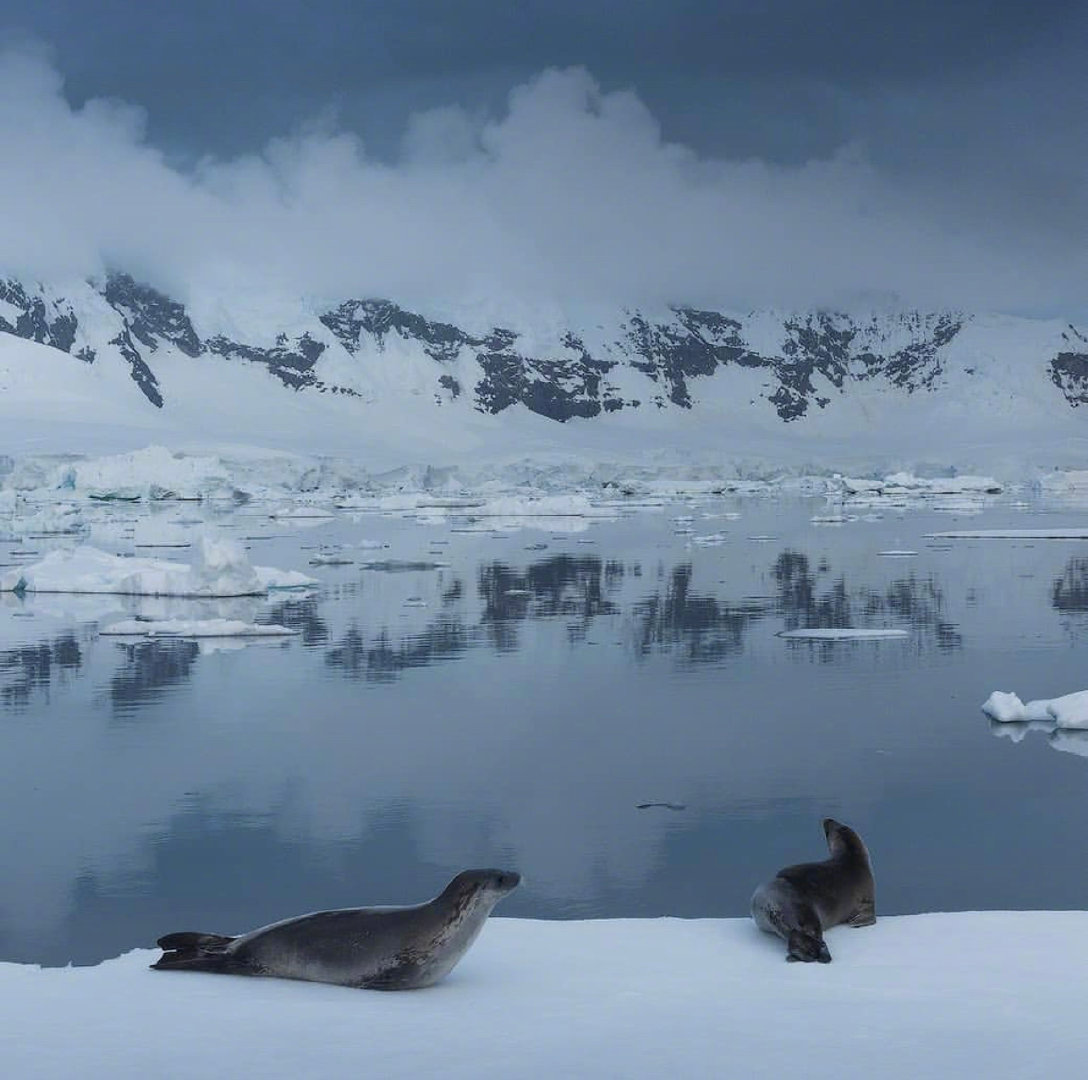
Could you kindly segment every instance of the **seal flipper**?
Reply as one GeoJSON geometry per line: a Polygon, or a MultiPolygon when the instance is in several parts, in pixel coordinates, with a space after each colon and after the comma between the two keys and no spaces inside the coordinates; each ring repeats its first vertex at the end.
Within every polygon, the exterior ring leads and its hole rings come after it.
{"type": "Polygon", "coordinates": [[[787,957],[787,962],[809,962],[830,963],[832,958],[824,940],[820,936],[807,933],[800,930],[792,930],[787,937],[788,950],[787,957]]]}
{"type": "Polygon", "coordinates": [[[873,925],[877,921],[874,909],[871,905],[863,905],[856,910],[846,921],[846,925],[857,928],[873,925]]]}
{"type": "Polygon", "coordinates": [[[157,943],[163,950],[163,956],[150,967],[160,970],[188,970],[230,974],[256,974],[251,965],[226,953],[226,949],[236,939],[225,935],[191,932],[179,932],[162,936],[157,943]]]}
{"type": "Polygon", "coordinates": [[[157,942],[158,947],[166,951],[202,948],[206,949],[223,948],[230,944],[236,938],[217,934],[194,932],[177,932],[160,937],[157,942]]]}

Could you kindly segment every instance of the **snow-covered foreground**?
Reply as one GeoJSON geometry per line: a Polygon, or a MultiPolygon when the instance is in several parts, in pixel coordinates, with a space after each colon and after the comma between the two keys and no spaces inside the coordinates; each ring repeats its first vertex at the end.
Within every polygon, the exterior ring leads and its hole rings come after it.
{"type": "Polygon", "coordinates": [[[0,1033],[0,1054],[6,1076],[48,1078],[308,1077],[685,1077],[790,1078],[1047,1077],[1080,1075],[1088,1048],[1082,1005],[1088,977],[1088,912],[980,912],[892,917],[862,931],[839,927],[828,934],[832,965],[786,964],[782,942],[758,932],[749,920],[620,920],[565,922],[494,919],[449,979],[431,990],[393,994],[274,980],[149,971],[157,952],[142,949],[94,968],[43,969],[0,964],[6,1021],[0,1033]]]}

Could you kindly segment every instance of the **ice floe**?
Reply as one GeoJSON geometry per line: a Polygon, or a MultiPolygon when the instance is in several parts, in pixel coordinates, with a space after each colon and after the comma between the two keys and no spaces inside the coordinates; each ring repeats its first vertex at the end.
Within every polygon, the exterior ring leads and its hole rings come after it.
{"type": "Polygon", "coordinates": [[[1059,728],[1088,729],[1088,689],[1051,699],[1040,699],[1023,702],[1014,692],[994,691],[981,706],[983,712],[994,720],[1003,723],[1043,722],[1059,728]]]}
{"type": "Polygon", "coordinates": [[[117,556],[87,545],[57,549],[48,553],[38,562],[12,569],[0,576],[0,592],[103,593],[130,595],[207,597],[262,595],[270,589],[306,587],[317,583],[314,578],[298,572],[251,565],[241,545],[230,539],[217,539],[203,533],[194,543],[192,565],[155,559],[117,556]]]}
{"type": "Polygon", "coordinates": [[[779,632],[778,636],[791,639],[834,640],[882,639],[904,638],[909,636],[907,631],[901,629],[885,628],[807,628],[779,632]]]}
{"type": "Polygon", "coordinates": [[[146,636],[150,637],[169,636],[192,638],[245,637],[278,637],[295,635],[299,631],[275,624],[259,624],[227,619],[186,620],[182,619],[160,620],[129,619],[116,622],[100,629],[99,634],[111,636],[146,636]]]}
{"type": "Polygon", "coordinates": [[[1079,540],[1088,539],[1088,527],[1074,527],[1072,528],[1023,528],[960,530],[934,532],[924,534],[926,538],[945,539],[1034,539],[1079,540]]]}
{"type": "Polygon", "coordinates": [[[623,1077],[629,1080],[669,1077],[801,1077],[817,1080],[948,1078],[1074,1077],[1083,1067],[1085,1042],[1080,987],[1088,957],[1088,912],[988,911],[884,917],[866,930],[831,929],[832,965],[786,965],[780,944],[745,919],[492,920],[451,977],[431,992],[387,994],[313,983],[148,971],[158,953],[144,948],[93,967],[44,968],[0,963],[0,986],[5,1002],[4,1074],[41,1080],[77,1077],[169,1077],[180,1080],[232,1075],[279,1078],[360,1076],[472,1078],[623,1077]],[[164,1027],[200,1033],[183,1044],[164,1036],[164,1027]]]}

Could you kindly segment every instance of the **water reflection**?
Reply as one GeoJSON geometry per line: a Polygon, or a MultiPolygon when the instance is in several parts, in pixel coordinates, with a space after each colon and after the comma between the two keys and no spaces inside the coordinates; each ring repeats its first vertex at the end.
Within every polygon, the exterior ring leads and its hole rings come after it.
{"type": "MultiPolygon", "coordinates": [[[[832,579],[829,567],[823,563],[813,573],[808,556],[796,551],[786,550],[778,556],[771,572],[777,591],[776,611],[784,617],[786,630],[821,628],[840,629],[882,625],[893,621],[908,625],[919,639],[929,637],[940,651],[956,649],[962,646],[962,637],[956,626],[944,617],[945,600],[943,591],[932,576],[920,579],[913,574],[893,582],[881,590],[866,586],[852,589],[848,587],[844,574],[832,579]]],[[[819,643],[818,650],[827,659],[833,655],[833,643],[819,643]]]]}
{"type": "Polygon", "coordinates": [[[602,561],[599,557],[578,557],[559,555],[536,561],[524,570],[518,570],[498,561],[479,568],[478,589],[483,605],[481,620],[489,641],[500,651],[511,651],[519,647],[515,624],[530,618],[568,617],[574,620],[569,632],[574,640],[583,638],[591,622],[597,617],[617,613],[618,607],[609,595],[617,590],[624,573],[623,563],[602,561]]]}
{"type": "Polygon", "coordinates": [[[998,738],[1003,738],[1017,744],[1022,742],[1030,732],[1045,734],[1048,745],[1055,750],[1088,758],[1088,731],[1077,729],[1068,729],[1057,727],[1054,721],[1041,720],[1005,722],[995,721],[991,717],[988,721],[991,734],[998,738]]]}
{"type": "Polygon", "coordinates": [[[299,632],[301,642],[307,646],[323,645],[329,638],[328,626],[318,613],[319,601],[316,596],[308,595],[302,598],[290,599],[273,604],[266,618],[260,621],[274,625],[280,625],[299,632]]]}
{"type": "Polygon", "coordinates": [[[692,565],[682,564],[675,567],[669,576],[663,595],[660,591],[635,604],[635,650],[643,656],[655,649],[679,649],[682,659],[690,663],[715,662],[742,651],[745,632],[751,622],[767,614],[766,607],[754,603],[730,605],[692,591],[692,565]]]}
{"type": "Polygon", "coordinates": [[[5,708],[16,710],[26,708],[35,690],[48,690],[53,679],[65,673],[77,671],[84,661],[80,643],[72,633],[64,633],[49,641],[0,651],[0,700],[5,708]]]}
{"type": "Polygon", "coordinates": [[[132,643],[116,643],[123,658],[122,664],[110,681],[110,699],[117,712],[131,712],[151,702],[164,690],[188,681],[191,677],[196,659],[200,652],[200,644],[194,640],[160,638],[132,643]]]}
{"type": "Polygon", "coordinates": [[[1051,747],[1059,751],[1070,753],[1084,757],[1088,757],[1088,731],[1058,729],[1053,731],[1048,740],[1051,747]]]}
{"type": "Polygon", "coordinates": [[[424,632],[393,641],[388,631],[384,630],[368,641],[357,624],[353,624],[339,641],[326,653],[325,662],[330,667],[339,670],[350,677],[361,678],[371,682],[386,683],[394,681],[403,671],[457,658],[464,654],[471,642],[471,635],[459,621],[444,618],[435,621],[424,632]]]}
{"type": "Polygon", "coordinates": [[[1051,601],[1054,608],[1061,612],[1074,613],[1088,613],[1088,557],[1073,557],[1069,560],[1061,577],[1055,580],[1051,592],[1051,601]]]}

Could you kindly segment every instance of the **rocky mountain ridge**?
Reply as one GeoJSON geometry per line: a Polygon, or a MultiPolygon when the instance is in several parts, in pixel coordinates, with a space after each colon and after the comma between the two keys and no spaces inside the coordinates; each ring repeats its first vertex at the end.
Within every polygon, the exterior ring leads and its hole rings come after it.
{"type": "MultiPolygon", "coordinates": [[[[692,409],[722,369],[745,369],[759,376],[758,394],[783,422],[792,422],[828,405],[835,391],[846,393],[853,384],[880,384],[906,395],[938,391],[950,352],[972,317],[956,312],[882,314],[863,318],[823,310],[785,316],[759,312],[744,316],[678,305],[653,314],[626,308],[611,325],[566,328],[546,339],[501,325],[482,332],[427,317],[386,299],[350,299],[323,311],[287,313],[291,329],[275,330],[264,341],[240,340],[241,334],[199,333],[185,305],[124,273],[117,273],[72,291],[0,279],[0,331],[54,347],[90,365],[112,353],[128,366],[132,379],[150,404],[161,409],[165,397],[155,367],[170,349],[185,357],[218,356],[232,362],[264,366],[288,390],[299,393],[330,393],[367,398],[366,373],[384,355],[413,356],[425,364],[422,381],[438,405],[458,401],[486,414],[497,414],[517,404],[557,422],[631,409],[692,409]]],[[[1054,348],[1035,357],[1040,374],[1054,386],[1055,404],[1088,405],[1088,337],[1070,324],[1054,348]]]]}

